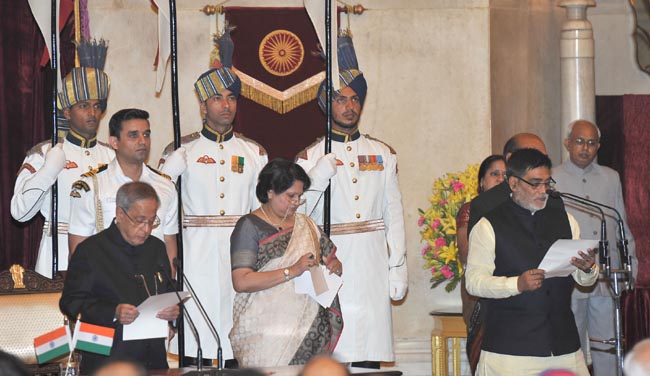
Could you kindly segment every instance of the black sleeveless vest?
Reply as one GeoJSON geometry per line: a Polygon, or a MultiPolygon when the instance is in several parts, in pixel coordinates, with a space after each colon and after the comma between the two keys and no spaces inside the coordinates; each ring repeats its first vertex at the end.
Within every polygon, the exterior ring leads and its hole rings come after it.
{"type": "MultiPolygon", "coordinates": [[[[484,299],[487,304],[482,350],[503,354],[522,356],[547,356],[569,354],[581,348],[574,317],[571,308],[571,294],[574,283],[572,276],[545,279],[541,288],[504,299],[484,299]]],[[[571,239],[572,235],[566,212],[560,209],[547,207],[533,214],[509,199],[485,215],[494,229],[496,250],[494,276],[515,277],[527,270],[536,268],[552,244],[558,239],[571,239]]]]}

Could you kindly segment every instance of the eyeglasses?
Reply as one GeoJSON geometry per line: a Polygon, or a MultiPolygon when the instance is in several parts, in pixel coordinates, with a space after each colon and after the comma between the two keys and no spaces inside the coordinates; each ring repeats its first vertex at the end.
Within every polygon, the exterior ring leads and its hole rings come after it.
{"type": "Polygon", "coordinates": [[[599,146],[599,140],[597,139],[589,139],[587,140],[583,138],[579,137],[572,140],[576,145],[580,146],[584,146],[586,144],[588,148],[592,148],[597,146],[598,144],[599,146]]]}
{"type": "Polygon", "coordinates": [[[530,182],[523,178],[519,176],[513,176],[516,178],[524,182],[529,185],[534,189],[538,189],[539,187],[543,186],[547,189],[554,189],[556,183],[553,178],[551,178],[547,181],[543,182],[530,182]]]}
{"type": "Polygon", "coordinates": [[[135,220],[128,215],[127,211],[122,208],[120,208],[130,221],[136,225],[136,227],[142,227],[146,225],[147,225],[152,229],[156,229],[161,223],[161,221],[157,214],[153,220],[141,219],[143,220],[135,220]]]}
{"type": "Polygon", "coordinates": [[[290,203],[300,206],[304,204],[306,201],[302,194],[298,195],[299,194],[295,194],[285,193],[285,196],[290,203]]]}
{"type": "Polygon", "coordinates": [[[333,100],[336,104],[341,105],[345,105],[349,101],[353,104],[359,104],[361,99],[357,96],[348,97],[340,95],[337,95],[333,100]]]}

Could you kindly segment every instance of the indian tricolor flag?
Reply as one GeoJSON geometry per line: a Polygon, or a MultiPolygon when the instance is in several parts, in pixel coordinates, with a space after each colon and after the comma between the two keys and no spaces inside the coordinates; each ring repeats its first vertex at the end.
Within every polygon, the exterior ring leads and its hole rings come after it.
{"type": "Polygon", "coordinates": [[[105,355],[110,355],[115,329],[91,324],[78,321],[75,328],[74,336],[72,342],[73,349],[77,349],[89,352],[105,355]]]}
{"type": "Polygon", "coordinates": [[[59,357],[70,352],[71,351],[70,342],[71,344],[69,328],[66,325],[55,330],[38,337],[34,339],[34,347],[38,363],[44,363],[48,361],[59,357]]]}

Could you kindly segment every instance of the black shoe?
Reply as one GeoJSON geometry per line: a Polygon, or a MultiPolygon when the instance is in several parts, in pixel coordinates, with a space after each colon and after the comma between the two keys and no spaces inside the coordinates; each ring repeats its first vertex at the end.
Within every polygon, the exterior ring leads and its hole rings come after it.
{"type": "Polygon", "coordinates": [[[227,359],[224,364],[224,368],[229,369],[238,369],[239,367],[238,361],[235,359],[227,359]]]}
{"type": "MultiPolygon", "coordinates": [[[[193,357],[187,357],[187,356],[183,358],[185,367],[192,366],[197,366],[197,358],[193,357]]],[[[213,359],[211,359],[203,358],[203,366],[211,367],[213,364],[213,359]]]]}
{"type": "Polygon", "coordinates": [[[353,367],[363,368],[372,369],[380,369],[380,362],[376,361],[362,361],[360,362],[352,362],[351,365],[353,367]]]}

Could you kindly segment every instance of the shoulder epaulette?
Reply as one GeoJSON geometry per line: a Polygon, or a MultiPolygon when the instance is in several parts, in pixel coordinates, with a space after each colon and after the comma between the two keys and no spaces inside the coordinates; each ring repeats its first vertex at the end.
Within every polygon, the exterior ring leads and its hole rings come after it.
{"type": "MultiPolygon", "coordinates": [[[[180,141],[181,145],[186,144],[190,142],[199,138],[201,133],[197,131],[187,135],[183,136],[182,136],[180,141]]],[[[174,143],[175,142],[171,142],[164,148],[163,153],[163,157],[167,157],[168,156],[175,150],[174,143]]]]}
{"type": "Polygon", "coordinates": [[[39,143],[34,146],[27,152],[27,156],[30,156],[34,154],[38,154],[42,156],[43,156],[43,147],[46,145],[50,145],[51,143],[51,139],[49,139],[39,143]]]}
{"type": "Polygon", "coordinates": [[[314,142],[302,150],[296,155],[295,160],[296,162],[299,158],[300,159],[308,160],[308,150],[320,142],[324,137],[322,136],[317,138],[314,142]]]}
{"type": "Polygon", "coordinates": [[[364,136],[371,140],[379,142],[383,144],[387,147],[388,147],[391,153],[396,155],[396,151],[389,145],[383,141],[375,138],[367,134],[364,135],[364,136]]]}
{"type": "Polygon", "coordinates": [[[159,175],[169,180],[171,180],[171,177],[168,175],[156,169],[155,169],[148,165],[146,165],[150,170],[158,175],[159,175]]]}
{"type": "Polygon", "coordinates": [[[246,137],[242,134],[237,132],[234,132],[236,137],[254,144],[254,145],[258,146],[259,150],[259,155],[264,156],[262,155],[267,155],[267,153],[264,147],[256,141],[246,137]]]}
{"type": "Polygon", "coordinates": [[[108,148],[112,148],[111,147],[109,144],[98,140],[97,142],[98,144],[108,148]]]}
{"type": "Polygon", "coordinates": [[[91,177],[98,174],[99,173],[106,170],[108,167],[108,165],[107,164],[103,164],[99,166],[98,167],[98,168],[93,169],[83,174],[80,175],[83,177],[91,177]]]}

